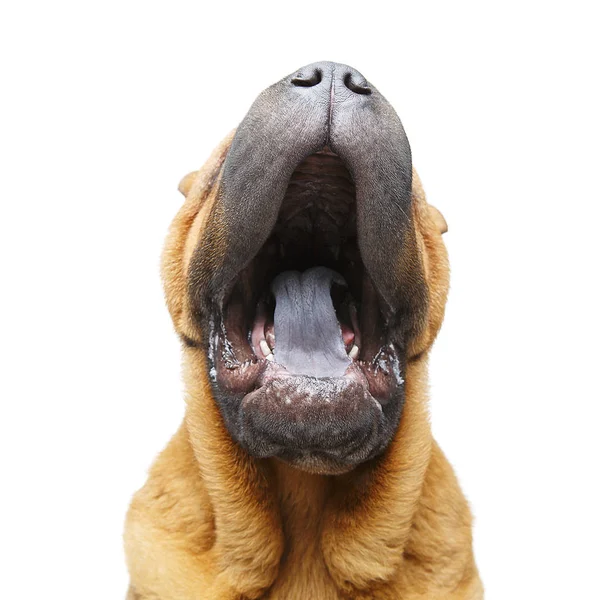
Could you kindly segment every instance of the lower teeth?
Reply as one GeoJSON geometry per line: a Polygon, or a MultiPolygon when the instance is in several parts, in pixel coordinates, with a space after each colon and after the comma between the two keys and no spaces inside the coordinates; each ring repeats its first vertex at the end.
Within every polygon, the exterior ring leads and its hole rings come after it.
{"type": "Polygon", "coordinates": [[[267,340],[262,339],[259,344],[262,352],[265,357],[269,360],[273,360],[273,355],[271,349],[266,341],[267,340]]]}

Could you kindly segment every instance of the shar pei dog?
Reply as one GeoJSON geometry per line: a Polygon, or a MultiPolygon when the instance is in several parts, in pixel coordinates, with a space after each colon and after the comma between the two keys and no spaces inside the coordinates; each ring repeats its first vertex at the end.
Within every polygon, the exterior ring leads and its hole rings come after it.
{"type": "Polygon", "coordinates": [[[167,304],[183,349],[186,408],[184,422],[152,467],[146,485],[134,495],[126,521],[125,546],[130,579],[129,600],[238,600],[263,598],[285,600],[380,599],[398,600],[479,599],[484,595],[472,552],[471,513],[448,462],[433,438],[428,417],[427,356],[443,320],[449,277],[443,216],[428,203],[412,164],[410,147],[398,115],[377,89],[353,68],[323,61],[302,68],[261,92],[237,130],[221,142],[202,169],[185,176],[179,187],[186,200],[171,225],[161,265],[167,304]]]}

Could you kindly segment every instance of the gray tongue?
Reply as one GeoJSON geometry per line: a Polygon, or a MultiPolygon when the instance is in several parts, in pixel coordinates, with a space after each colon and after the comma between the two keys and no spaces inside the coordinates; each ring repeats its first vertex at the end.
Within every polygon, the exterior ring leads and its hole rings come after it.
{"type": "Polygon", "coordinates": [[[274,317],[275,351],[275,360],[293,374],[317,377],[342,377],[351,362],[346,353],[339,324],[337,319],[330,292],[333,282],[346,285],[343,276],[325,267],[314,267],[302,273],[295,271],[286,271],[277,276],[271,286],[276,302],[274,317]]]}

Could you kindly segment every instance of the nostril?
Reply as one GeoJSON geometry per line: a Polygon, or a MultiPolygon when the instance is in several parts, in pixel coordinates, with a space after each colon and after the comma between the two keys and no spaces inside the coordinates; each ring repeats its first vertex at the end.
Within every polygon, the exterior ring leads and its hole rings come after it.
{"type": "Polygon", "coordinates": [[[312,87],[317,85],[321,82],[322,78],[322,71],[319,69],[315,69],[308,75],[300,71],[291,79],[291,83],[296,86],[303,87],[312,87]]]}
{"type": "Polygon", "coordinates": [[[372,91],[367,82],[362,76],[349,72],[344,77],[343,81],[345,86],[353,92],[359,94],[368,95],[372,93],[372,91]]]}

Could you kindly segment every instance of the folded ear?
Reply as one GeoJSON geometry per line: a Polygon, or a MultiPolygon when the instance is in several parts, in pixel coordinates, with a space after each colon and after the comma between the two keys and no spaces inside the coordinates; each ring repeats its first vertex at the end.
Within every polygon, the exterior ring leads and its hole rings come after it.
{"type": "Polygon", "coordinates": [[[190,320],[187,295],[189,259],[202,234],[206,219],[218,190],[220,173],[233,137],[232,131],[217,147],[201,169],[190,173],[180,181],[179,190],[185,197],[185,201],[173,221],[163,250],[161,271],[168,308],[177,331],[180,335],[189,336],[194,334],[196,326],[189,326],[190,320]]]}
{"type": "Polygon", "coordinates": [[[188,194],[199,171],[193,171],[184,176],[178,185],[178,189],[186,198],[188,194]]]}
{"type": "Polygon", "coordinates": [[[446,221],[444,217],[440,211],[432,205],[427,205],[432,219],[438,228],[440,233],[443,234],[448,231],[448,226],[446,221]]]}

